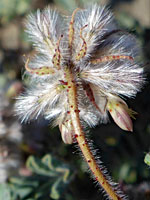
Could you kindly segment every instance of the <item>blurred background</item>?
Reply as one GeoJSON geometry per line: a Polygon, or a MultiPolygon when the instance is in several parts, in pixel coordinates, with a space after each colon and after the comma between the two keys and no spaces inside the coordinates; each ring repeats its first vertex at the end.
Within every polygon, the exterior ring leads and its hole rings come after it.
{"type": "MultiPolygon", "coordinates": [[[[27,15],[39,8],[42,9],[49,4],[56,7],[62,12],[67,14],[77,7],[82,7],[92,1],[90,0],[0,0],[0,200],[51,200],[55,199],[64,200],[98,200],[103,199],[100,191],[87,172],[87,167],[74,145],[65,145],[62,141],[58,128],[51,129],[48,121],[43,119],[27,124],[21,124],[15,115],[13,108],[16,96],[25,89],[29,84],[27,79],[22,80],[22,76],[24,71],[24,59],[23,55],[31,52],[32,48],[24,31],[24,21],[27,15]]],[[[94,2],[109,6],[115,14],[117,21],[121,28],[128,31],[136,36],[142,48],[142,64],[145,69],[147,80],[142,92],[138,93],[137,97],[134,99],[127,100],[129,106],[138,113],[134,122],[134,132],[130,133],[123,131],[110,119],[110,123],[104,125],[100,125],[94,129],[90,130],[89,136],[94,142],[95,147],[101,156],[101,159],[115,181],[119,182],[121,188],[128,195],[130,200],[150,200],[150,87],[149,83],[150,71],[150,0],[93,0],[94,2]]]]}

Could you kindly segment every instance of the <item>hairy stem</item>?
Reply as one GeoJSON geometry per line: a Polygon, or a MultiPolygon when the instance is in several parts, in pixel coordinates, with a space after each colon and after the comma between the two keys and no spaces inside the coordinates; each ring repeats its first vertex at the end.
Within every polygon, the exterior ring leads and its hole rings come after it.
{"type": "Polygon", "coordinates": [[[88,145],[86,141],[85,135],[82,128],[79,117],[79,112],[80,112],[78,108],[77,94],[76,83],[75,83],[73,75],[70,69],[67,69],[65,74],[68,84],[68,97],[70,108],[70,113],[74,130],[75,134],[75,137],[82,152],[91,170],[95,177],[95,178],[100,184],[109,196],[110,199],[117,200],[121,200],[121,199],[118,194],[117,194],[109,183],[109,182],[104,175],[102,171],[99,167],[88,145]]]}

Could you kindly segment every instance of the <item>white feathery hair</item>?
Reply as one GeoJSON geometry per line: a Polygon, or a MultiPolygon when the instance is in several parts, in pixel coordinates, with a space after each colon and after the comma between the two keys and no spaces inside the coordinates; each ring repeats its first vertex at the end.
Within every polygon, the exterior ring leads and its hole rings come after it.
{"type": "Polygon", "coordinates": [[[32,119],[36,119],[41,114],[46,118],[50,120],[54,119],[54,125],[59,125],[69,118],[67,114],[69,110],[67,88],[65,85],[66,81],[64,74],[65,67],[71,64],[73,73],[77,87],[77,94],[78,104],[80,111],[79,115],[81,120],[89,126],[92,127],[96,125],[100,122],[107,122],[107,111],[106,106],[108,99],[112,96],[120,96],[133,97],[141,88],[143,84],[143,68],[134,61],[138,55],[139,49],[135,38],[130,34],[119,29],[118,28],[111,12],[105,7],[94,4],[86,9],[78,10],[75,14],[73,24],[73,30],[74,32],[71,50],[68,44],[69,42],[68,36],[71,17],[65,18],[67,17],[62,16],[56,11],[48,7],[42,11],[38,10],[35,14],[30,14],[26,21],[26,32],[28,33],[29,37],[38,53],[29,64],[28,68],[33,69],[32,74],[30,69],[25,71],[30,75],[32,87],[19,97],[16,103],[15,108],[22,121],[28,121],[32,119]],[[47,72],[45,66],[54,70],[53,74],[47,72]],[[57,69],[57,64],[59,65],[57,69]]]}

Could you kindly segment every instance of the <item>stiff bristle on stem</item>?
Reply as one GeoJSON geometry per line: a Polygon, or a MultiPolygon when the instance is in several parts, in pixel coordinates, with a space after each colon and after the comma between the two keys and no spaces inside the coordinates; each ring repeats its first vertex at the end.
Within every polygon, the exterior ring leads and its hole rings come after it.
{"type": "Polygon", "coordinates": [[[26,30],[29,35],[29,39],[32,41],[37,54],[32,60],[28,58],[25,64],[26,71],[31,78],[31,87],[26,93],[19,96],[15,106],[15,109],[22,121],[27,121],[38,118],[41,114],[47,119],[53,122],[52,126],[59,126],[63,142],[67,144],[77,143],[93,175],[95,180],[99,183],[106,193],[109,199],[116,200],[127,199],[120,191],[105,173],[92,151],[86,137],[85,127],[94,127],[99,123],[108,122],[108,112],[116,124],[122,129],[126,131],[133,131],[133,126],[131,118],[134,113],[120,97],[135,97],[136,93],[142,88],[144,81],[142,67],[138,64],[136,60],[139,50],[136,39],[125,31],[121,31],[116,25],[115,21],[111,12],[105,7],[95,4],[84,9],[75,9],[72,15],[67,17],[62,16],[56,11],[48,7],[41,12],[39,9],[35,15],[28,15],[26,26],[26,30]]]}
{"type": "Polygon", "coordinates": [[[98,181],[100,184],[104,189],[111,199],[116,200],[117,200],[121,199],[119,195],[116,193],[114,189],[106,178],[105,176],[99,167],[93,155],[85,138],[85,134],[81,125],[79,114],[79,110],[77,100],[77,90],[76,86],[74,82],[74,78],[72,74],[71,70],[66,70],[66,78],[70,87],[68,91],[68,96],[69,104],[72,105],[74,105],[70,108],[70,112],[74,130],[75,135],[73,136],[75,137],[80,148],[86,161],[94,176],[96,181],[98,181]]]}

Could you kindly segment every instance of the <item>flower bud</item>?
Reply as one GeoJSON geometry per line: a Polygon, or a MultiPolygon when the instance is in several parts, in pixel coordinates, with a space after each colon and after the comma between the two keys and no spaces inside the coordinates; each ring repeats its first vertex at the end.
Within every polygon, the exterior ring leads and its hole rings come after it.
{"type": "Polygon", "coordinates": [[[66,122],[60,125],[59,126],[59,127],[61,134],[63,142],[67,144],[72,144],[73,142],[73,128],[71,120],[67,120],[66,122]]]}
{"type": "Polygon", "coordinates": [[[107,107],[107,108],[109,111],[113,119],[118,126],[122,129],[126,131],[131,131],[132,133],[133,129],[133,126],[130,116],[132,116],[131,110],[129,109],[127,105],[123,100],[118,97],[119,98],[116,98],[112,100],[108,100],[107,107]]]}

